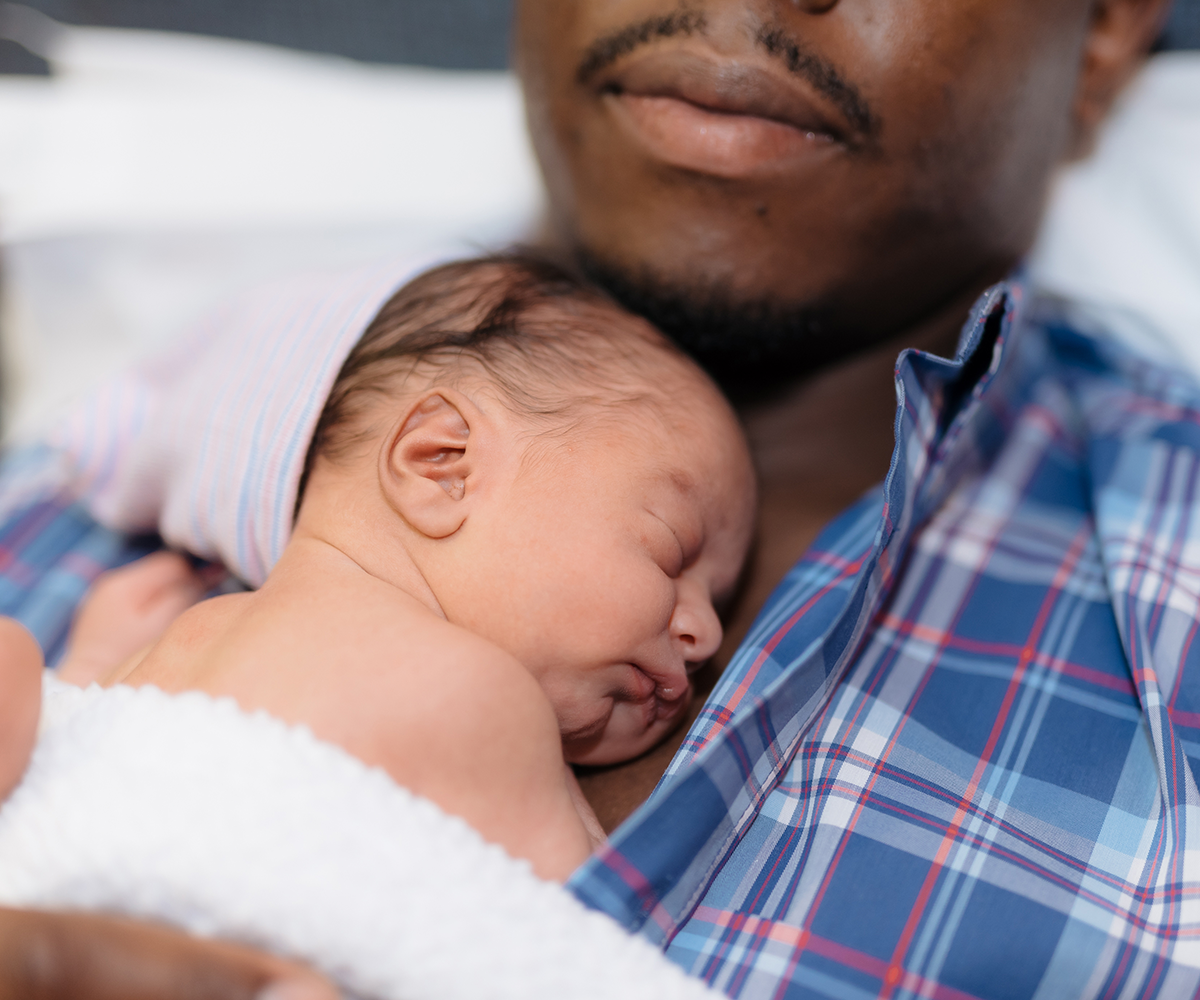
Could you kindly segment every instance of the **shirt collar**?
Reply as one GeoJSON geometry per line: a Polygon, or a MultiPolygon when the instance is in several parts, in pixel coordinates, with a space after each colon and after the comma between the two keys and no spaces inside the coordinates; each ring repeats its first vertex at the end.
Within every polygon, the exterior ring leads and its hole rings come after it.
{"type": "MultiPolygon", "coordinates": [[[[857,574],[847,578],[842,604],[828,615],[797,616],[788,611],[790,647],[801,651],[752,694],[728,711],[705,711],[700,718],[708,731],[691,733],[670,771],[649,800],[615,832],[605,847],[570,878],[568,886],[584,901],[655,940],[666,940],[687,916],[735,843],[740,840],[793,756],[811,722],[846,672],[881,601],[885,600],[914,532],[973,468],[985,466],[1003,440],[1002,422],[1023,382],[1014,359],[1024,293],[1018,279],[990,287],[973,306],[952,360],[910,349],[901,353],[896,363],[896,446],[882,492],[882,509],[872,543],[847,541],[845,556],[855,547],[857,574]]],[[[772,652],[760,647],[757,622],[713,694],[718,699],[741,686],[738,678],[772,652]]],[[[759,618],[782,617],[777,604],[789,599],[781,586],[759,618]]]]}
{"type": "Polygon", "coordinates": [[[924,522],[942,503],[949,492],[974,468],[987,465],[1004,438],[994,422],[1010,409],[1010,400],[1023,380],[1013,360],[1027,297],[1019,275],[990,287],[977,299],[961,332],[954,358],[950,359],[914,349],[903,350],[896,361],[895,378],[897,405],[895,422],[896,444],[883,490],[885,509],[879,544],[880,549],[903,548],[912,525],[924,522]],[[903,529],[899,540],[894,532],[903,529]]]}

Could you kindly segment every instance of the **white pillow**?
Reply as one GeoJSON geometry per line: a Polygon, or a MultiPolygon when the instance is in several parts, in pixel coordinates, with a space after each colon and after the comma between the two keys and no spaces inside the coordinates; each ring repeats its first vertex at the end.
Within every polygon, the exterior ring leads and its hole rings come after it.
{"type": "Polygon", "coordinates": [[[118,29],[65,28],[52,34],[53,78],[0,78],[0,238],[3,242],[3,421],[7,440],[32,437],[85,388],[183,327],[212,305],[250,285],[296,269],[345,266],[428,247],[500,245],[528,233],[541,208],[540,180],[526,140],[519,91],[510,75],[375,66],[237,41],[118,29]]]}
{"type": "Polygon", "coordinates": [[[1200,372],[1200,51],[1179,51],[1154,56],[1123,97],[1091,157],[1062,171],[1030,266],[1035,284],[1080,304],[1098,326],[1108,328],[1138,348],[1200,372]]]}

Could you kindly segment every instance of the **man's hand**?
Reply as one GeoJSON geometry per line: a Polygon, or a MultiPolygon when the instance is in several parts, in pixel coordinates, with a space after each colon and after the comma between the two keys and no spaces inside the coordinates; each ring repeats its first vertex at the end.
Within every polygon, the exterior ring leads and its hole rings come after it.
{"type": "Polygon", "coordinates": [[[98,577],[79,609],[69,637],[66,656],[58,671],[59,679],[83,686],[96,681],[135,654],[155,643],[178,616],[202,598],[224,576],[225,570],[218,566],[195,571],[185,558],[177,553],[160,551],[98,577]]]}
{"type": "Polygon", "coordinates": [[[26,768],[35,743],[41,704],[41,676],[43,661],[40,648],[31,634],[15,620],[0,616],[0,804],[18,783],[26,768]]]}
{"type": "Polygon", "coordinates": [[[309,970],[251,950],[224,943],[193,938],[176,931],[116,918],[82,914],[27,912],[0,908],[0,1000],[289,1000],[337,1000],[338,992],[325,980],[309,970]]]}

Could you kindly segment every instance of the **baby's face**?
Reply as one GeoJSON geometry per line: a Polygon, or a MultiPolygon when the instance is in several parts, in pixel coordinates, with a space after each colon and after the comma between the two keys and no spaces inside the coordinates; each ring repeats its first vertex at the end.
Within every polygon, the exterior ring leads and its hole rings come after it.
{"type": "Polygon", "coordinates": [[[556,710],[569,762],[599,764],[631,759],[659,743],[681,720],[693,695],[690,675],[716,651],[723,635],[714,606],[729,596],[736,583],[752,534],[755,486],[749,456],[731,410],[708,383],[694,375],[681,389],[686,401],[671,400],[676,417],[668,422],[641,408],[592,423],[568,439],[552,441],[526,462],[496,503],[480,537],[486,540],[474,579],[470,627],[515,655],[535,675],[556,710]]]}

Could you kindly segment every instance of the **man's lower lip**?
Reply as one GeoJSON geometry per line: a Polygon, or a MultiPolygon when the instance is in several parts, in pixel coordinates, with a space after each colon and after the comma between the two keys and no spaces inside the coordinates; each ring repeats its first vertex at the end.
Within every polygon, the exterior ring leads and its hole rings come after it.
{"type": "Polygon", "coordinates": [[[780,169],[801,159],[827,152],[835,146],[834,140],[827,134],[803,131],[791,125],[756,116],[711,111],[679,98],[622,93],[605,95],[604,100],[618,120],[654,158],[672,166],[725,178],[739,178],[780,169]]]}

